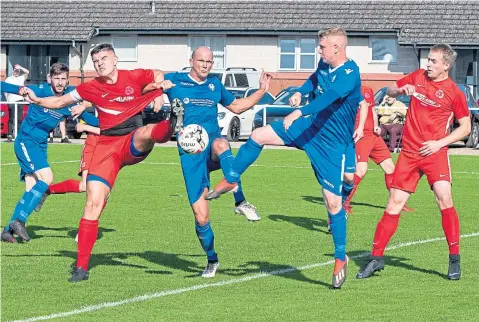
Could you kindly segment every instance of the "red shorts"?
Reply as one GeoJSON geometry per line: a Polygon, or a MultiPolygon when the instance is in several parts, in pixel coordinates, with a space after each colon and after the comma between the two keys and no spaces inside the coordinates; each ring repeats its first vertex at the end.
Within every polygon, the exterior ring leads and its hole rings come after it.
{"type": "Polygon", "coordinates": [[[394,176],[391,187],[412,193],[415,192],[419,180],[424,173],[427,176],[428,182],[432,190],[433,184],[438,181],[447,181],[452,183],[449,159],[448,150],[441,150],[431,155],[426,157],[401,151],[395,169],[394,176]]]}
{"type": "Polygon", "coordinates": [[[80,167],[78,175],[81,176],[83,171],[88,170],[91,163],[91,160],[93,156],[93,152],[96,146],[98,139],[98,135],[90,133],[87,137],[84,144],[80,163],[80,167]]]}
{"type": "Polygon", "coordinates": [[[391,158],[391,154],[382,137],[378,136],[374,134],[367,134],[356,143],[356,158],[357,162],[368,162],[368,158],[370,158],[377,164],[379,164],[385,160],[391,158]]]}
{"type": "Polygon", "coordinates": [[[91,159],[91,163],[89,167],[89,176],[96,176],[106,181],[111,189],[119,172],[122,167],[135,164],[144,160],[152,150],[145,152],[144,155],[136,157],[131,152],[131,146],[135,130],[131,133],[123,136],[110,136],[98,135],[98,141],[91,159]]]}

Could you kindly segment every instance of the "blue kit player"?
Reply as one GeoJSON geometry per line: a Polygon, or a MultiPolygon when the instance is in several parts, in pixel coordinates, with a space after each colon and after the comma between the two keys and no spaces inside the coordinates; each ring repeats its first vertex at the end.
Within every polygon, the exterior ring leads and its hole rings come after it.
{"type": "MultiPolygon", "coordinates": [[[[53,174],[47,160],[47,143],[50,133],[65,116],[71,115],[71,107],[54,110],[48,109],[31,104],[26,117],[22,123],[17,137],[14,144],[14,150],[21,168],[20,179],[25,182],[25,192],[16,206],[10,221],[1,234],[1,241],[16,243],[14,234],[18,235],[23,241],[29,241],[30,238],[25,227],[26,220],[42,199],[49,186],[53,181],[53,174]]],[[[65,93],[72,91],[75,87],[68,87],[69,70],[67,65],[60,63],[56,63],[51,66],[48,83],[29,87],[39,97],[61,96],[65,93]]],[[[90,114],[84,112],[81,116],[89,125],[98,126],[98,120],[90,114]]],[[[5,89],[2,82],[2,91],[5,89]]]]}
{"type": "Polygon", "coordinates": [[[331,223],[331,228],[335,249],[334,255],[335,261],[332,282],[332,288],[340,288],[345,281],[348,259],[346,255],[346,215],[342,205],[342,188],[346,150],[353,137],[355,119],[358,107],[363,98],[360,90],[361,82],[358,66],[346,56],[347,37],[345,31],[341,28],[333,28],[319,34],[319,53],[322,59],[318,66],[317,76],[320,95],[309,104],[297,109],[286,117],[283,122],[275,122],[267,126],[256,129],[250,138],[240,149],[233,164],[234,173],[223,179],[205,198],[213,199],[228,191],[236,188],[241,175],[258,157],[264,145],[282,145],[293,146],[305,151],[311,162],[316,177],[322,188],[322,193],[331,223]]]}
{"type": "MultiPolygon", "coordinates": [[[[204,198],[210,186],[209,172],[221,168],[225,176],[229,176],[234,158],[227,140],[222,138],[217,119],[217,104],[220,103],[233,112],[238,114],[249,109],[257,103],[269,88],[270,74],[262,74],[260,82],[260,89],[247,98],[237,99],[225,89],[218,77],[208,75],[214,63],[212,51],[207,47],[199,47],[193,51],[190,61],[191,69],[190,73],[173,73],[165,75],[165,80],[170,80],[175,86],[166,91],[173,109],[184,109],[184,120],[183,125],[196,124],[201,125],[207,132],[210,138],[208,147],[202,152],[198,154],[187,154],[178,146],[181,164],[188,196],[195,218],[196,233],[203,249],[207,255],[208,263],[202,275],[207,278],[214,277],[219,266],[218,258],[214,248],[214,235],[210,224],[208,203],[204,198]]],[[[234,194],[236,203],[235,212],[245,215],[249,220],[259,220],[255,207],[246,201],[240,188],[234,194]]]]}

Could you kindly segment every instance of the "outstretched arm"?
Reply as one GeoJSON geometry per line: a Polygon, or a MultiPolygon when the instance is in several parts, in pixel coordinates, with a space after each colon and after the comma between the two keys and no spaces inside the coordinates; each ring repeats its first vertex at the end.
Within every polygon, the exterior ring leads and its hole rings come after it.
{"type": "Polygon", "coordinates": [[[254,93],[248,97],[239,99],[236,99],[229,105],[225,107],[236,114],[240,114],[254,106],[264,95],[268,91],[270,83],[272,76],[268,73],[263,72],[260,77],[260,88],[254,93]]]}
{"type": "Polygon", "coordinates": [[[71,92],[59,97],[38,98],[32,90],[26,87],[22,87],[20,90],[20,95],[24,96],[26,100],[30,103],[51,109],[59,109],[64,107],[75,103],[81,100],[81,98],[77,99],[73,97],[71,93],[76,92],[76,91],[71,92]]]}

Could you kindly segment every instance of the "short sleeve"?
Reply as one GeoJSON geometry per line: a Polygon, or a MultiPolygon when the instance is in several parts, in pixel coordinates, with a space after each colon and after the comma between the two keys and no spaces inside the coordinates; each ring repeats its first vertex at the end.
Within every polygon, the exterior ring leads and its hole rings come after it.
{"type": "Polygon", "coordinates": [[[456,89],[456,93],[452,104],[452,109],[454,114],[457,119],[460,119],[464,117],[469,116],[469,111],[466,99],[466,97],[464,94],[460,89],[456,89]]]}
{"type": "Polygon", "coordinates": [[[396,81],[398,88],[400,88],[408,84],[415,84],[416,82],[416,77],[425,72],[424,71],[423,69],[419,69],[415,71],[396,81]]]}
{"type": "Polygon", "coordinates": [[[221,95],[220,104],[221,104],[226,107],[227,106],[231,105],[235,99],[235,97],[226,89],[222,83],[218,82],[219,85],[216,86],[220,86],[221,95]]]}

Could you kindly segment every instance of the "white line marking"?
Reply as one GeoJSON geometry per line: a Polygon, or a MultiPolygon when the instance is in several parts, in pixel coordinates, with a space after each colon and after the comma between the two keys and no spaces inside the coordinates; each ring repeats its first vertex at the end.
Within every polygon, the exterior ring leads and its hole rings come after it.
{"type": "MultiPolygon", "coordinates": [[[[250,167],[272,168],[276,168],[299,169],[312,169],[311,165],[306,166],[286,165],[264,165],[254,164],[250,167]]],[[[180,166],[180,163],[176,162],[151,162],[145,161],[138,164],[143,165],[155,165],[176,166],[180,166]]],[[[78,159],[71,161],[60,161],[48,162],[52,164],[79,163],[78,159]]],[[[453,174],[462,174],[475,175],[479,175],[479,172],[469,172],[460,171],[456,172],[453,172],[453,174]]],[[[11,166],[18,165],[18,161],[14,163],[6,163],[0,164],[0,166],[11,166]]],[[[368,171],[382,171],[384,170],[378,169],[368,169],[368,171]]]]}
{"type": "MultiPolygon", "coordinates": [[[[119,301],[111,302],[106,302],[95,305],[86,306],[72,311],[56,313],[48,315],[30,318],[22,320],[16,320],[11,322],[27,322],[45,320],[64,317],[101,310],[101,309],[115,307],[127,304],[146,301],[152,299],[194,291],[203,289],[247,282],[253,280],[271,276],[284,274],[296,271],[301,271],[333,264],[335,260],[331,260],[326,262],[307,265],[299,267],[294,267],[266,272],[262,272],[252,275],[237,279],[233,279],[209,284],[201,284],[179,289],[169,290],[153,293],[143,295],[119,301]]],[[[387,248],[387,250],[394,250],[399,248],[445,240],[444,236],[438,238],[434,238],[416,241],[400,243],[387,248]]],[[[461,238],[465,238],[479,236],[479,232],[461,235],[461,238]]],[[[361,258],[367,256],[371,253],[367,252],[349,258],[352,259],[361,258]]]]}

